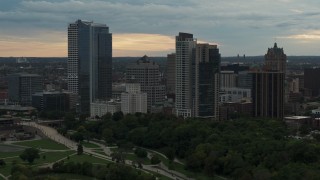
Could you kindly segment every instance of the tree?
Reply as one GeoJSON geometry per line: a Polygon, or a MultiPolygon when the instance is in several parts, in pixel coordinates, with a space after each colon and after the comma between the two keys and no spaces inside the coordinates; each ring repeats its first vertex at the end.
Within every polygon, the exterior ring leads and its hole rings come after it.
{"type": "Polygon", "coordinates": [[[24,161],[28,161],[30,163],[34,163],[32,162],[36,159],[39,159],[40,158],[39,154],[39,150],[34,148],[28,148],[27,150],[26,148],[20,156],[20,158],[24,161]]]}
{"type": "Polygon", "coordinates": [[[159,164],[161,161],[158,156],[154,155],[153,155],[150,161],[151,161],[151,164],[159,164]]]}
{"type": "Polygon", "coordinates": [[[119,111],[120,112],[115,112],[112,117],[112,118],[114,121],[118,121],[122,119],[123,119],[124,115],[123,112],[119,111]]]}
{"type": "Polygon", "coordinates": [[[134,152],[138,157],[143,158],[147,157],[147,151],[143,149],[139,148],[136,148],[134,152]]]}
{"type": "Polygon", "coordinates": [[[114,142],[113,133],[112,129],[108,128],[105,128],[102,133],[102,136],[106,143],[110,143],[114,142]]]}
{"type": "Polygon", "coordinates": [[[77,147],[77,154],[79,155],[83,154],[83,148],[82,144],[79,143],[77,147]]]}
{"type": "Polygon", "coordinates": [[[164,153],[169,160],[173,161],[175,157],[175,150],[173,149],[174,148],[168,147],[164,149],[164,153]]]}
{"type": "Polygon", "coordinates": [[[6,161],[5,163],[4,159],[0,159],[0,167],[2,167],[6,165],[6,161]]]}

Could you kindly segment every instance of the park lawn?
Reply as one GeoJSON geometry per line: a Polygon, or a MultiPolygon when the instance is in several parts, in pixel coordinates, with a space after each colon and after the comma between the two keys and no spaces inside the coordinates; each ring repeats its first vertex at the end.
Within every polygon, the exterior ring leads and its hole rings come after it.
{"type": "Polygon", "coordinates": [[[11,157],[15,157],[20,155],[20,153],[21,155],[23,151],[18,151],[14,152],[0,152],[0,158],[3,159],[11,157]]]}
{"type": "MultiPolygon", "coordinates": [[[[30,165],[33,166],[40,166],[47,163],[52,163],[56,161],[66,157],[70,155],[75,153],[75,151],[67,151],[63,152],[44,152],[40,153],[40,159],[35,159],[35,161],[30,165]],[[43,155],[47,156],[45,157],[47,158],[43,159],[43,155]]],[[[0,173],[1,173],[6,176],[10,175],[11,174],[12,162],[14,161],[17,163],[26,164],[24,165],[29,165],[29,163],[25,162],[22,161],[18,155],[17,157],[13,157],[4,159],[6,163],[6,166],[1,168],[0,169],[0,173]]]]}
{"type": "Polygon", "coordinates": [[[9,176],[11,174],[12,162],[14,161],[18,163],[23,163],[23,161],[18,157],[12,157],[14,158],[9,158],[5,159],[6,164],[5,166],[0,168],[0,173],[4,175],[5,176],[9,176]]]}
{"type": "Polygon", "coordinates": [[[132,161],[136,161],[140,160],[142,164],[149,165],[151,164],[150,160],[147,158],[140,158],[138,157],[134,154],[124,154],[124,159],[127,159],[132,161]]]}
{"type": "Polygon", "coordinates": [[[101,148],[97,145],[86,141],[84,141],[81,143],[84,147],[89,148],[101,148]]]}
{"type": "Polygon", "coordinates": [[[39,139],[41,140],[25,141],[14,143],[13,144],[24,146],[36,148],[48,149],[53,150],[67,150],[68,148],[62,144],[55,142],[49,139],[39,139]]]}
{"type": "Polygon", "coordinates": [[[77,153],[74,151],[69,150],[71,151],[55,152],[46,152],[40,153],[40,159],[36,159],[33,163],[32,165],[37,165],[35,166],[42,165],[48,163],[52,163],[61,159],[65,158],[69,156],[72,156],[70,155],[77,153]],[[42,157],[46,156],[45,157],[45,158],[42,157]]]}
{"type": "Polygon", "coordinates": [[[95,163],[100,164],[105,164],[112,163],[112,161],[107,160],[99,158],[85,154],[79,155],[75,154],[75,155],[69,157],[69,160],[67,159],[66,158],[65,162],[74,162],[78,163],[78,162],[80,163],[87,162],[95,164],[95,163]]]}
{"type": "Polygon", "coordinates": [[[75,174],[67,173],[51,173],[53,174],[48,174],[40,176],[36,176],[39,178],[43,177],[43,179],[49,176],[49,177],[53,177],[61,179],[66,179],[81,180],[94,180],[95,178],[87,176],[75,174]]]}

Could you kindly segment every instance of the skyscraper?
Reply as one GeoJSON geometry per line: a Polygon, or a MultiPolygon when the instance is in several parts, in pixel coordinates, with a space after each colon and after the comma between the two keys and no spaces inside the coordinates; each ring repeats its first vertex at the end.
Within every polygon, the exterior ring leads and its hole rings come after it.
{"type": "Polygon", "coordinates": [[[273,48],[269,48],[267,53],[265,56],[265,66],[262,71],[253,72],[252,77],[253,82],[252,87],[253,115],[259,117],[268,117],[280,119],[283,119],[284,113],[285,85],[286,60],[286,56],[284,53],[283,48],[278,48],[276,42],[273,48]]]}
{"type": "Polygon", "coordinates": [[[196,44],[196,51],[195,59],[196,57],[195,76],[195,105],[194,109],[196,117],[214,118],[219,119],[219,101],[220,79],[220,66],[221,56],[217,47],[217,45],[201,44],[196,44]]]}
{"type": "Polygon", "coordinates": [[[176,62],[176,54],[174,53],[167,55],[167,62],[166,79],[166,88],[167,94],[175,94],[175,90],[176,78],[175,74],[176,62]]]}
{"type": "Polygon", "coordinates": [[[194,101],[193,95],[194,81],[194,62],[195,60],[194,55],[194,51],[196,46],[197,40],[193,38],[193,34],[183,33],[180,32],[178,36],[176,36],[176,91],[175,89],[176,95],[176,116],[191,117],[193,116],[192,111],[193,113],[194,101]]]}
{"type": "Polygon", "coordinates": [[[252,74],[253,80],[252,98],[254,117],[268,117],[273,118],[282,119],[284,115],[284,72],[271,72],[263,71],[261,72],[255,72],[252,74]]]}
{"type": "Polygon", "coordinates": [[[161,79],[160,74],[159,65],[154,62],[150,61],[148,57],[145,55],[134,63],[128,65],[126,69],[126,78],[127,82],[136,82],[140,84],[141,88],[141,92],[147,93],[148,102],[147,107],[148,105],[148,110],[151,111],[151,107],[156,103],[159,103],[164,101],[165,97],[165,86],[161,84],[161,79]]]}
{"type": "Polygon", "coordinates": [[[284,72],[285,74],[286,70],[286,54],[284,54],[283,48],[279,48],[277,47],[277,43],[274,43],[274,47],[272,48],[268,48],[267,54],[265,54],[265,66],[266,70],[271,71],[284,72]]]}
{"type": "Polygon", "coordinates": [[[82,113],[89,113],[90,109],[90,102],[94,102],[96,100],[107,100],[112,97],[112,35],[109,31],[109,27],[103,24],[98,24],[88,21],[78,20],[74,23],[69,24],[68,31],[68,87],[69,91],[79,94],[80,104],[80,109],[82,113]]]}
{"type": "Polygon", "coordinates": [[[38,93],[43,91],[43,84],[42,77],[38,75],[34,74],[19,73],[17,74],[12,74],[8,75],[8,92],[9,100],[13,102],[16,102],[22,105],[31,105],[32,101],[32,96],[34,93],[38,93]]]}

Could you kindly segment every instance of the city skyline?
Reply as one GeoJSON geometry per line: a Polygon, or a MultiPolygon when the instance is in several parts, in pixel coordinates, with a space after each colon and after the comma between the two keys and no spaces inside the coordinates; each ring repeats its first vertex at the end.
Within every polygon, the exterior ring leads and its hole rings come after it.
{"type": "Polygon", "coordinates": [[[44,0],[40,1],[32,0],[27,1],[17,0],[5,0],[1,2],[0,13],[1,27],[0,38],[0,56],[67,57],[67,42],[66,25],[79,19],[85,19],[107,24],[113,33],[113,56],[142,56],[146,54],[153,56],[164,56],[175,51],[175,35],[179,32],[185,32],[195,34],[200,42],[207,42],[219,45],[222,56],[235,56],[239,54],[246,54],[247,56],[264,55],[264,50],[276,41],[280,47],[284,47],[288,55],[320,55],[319,47],[320,43],[320,26],[317,22],[320,15],[320,2],[315,0],[306,1],[292,0],[276,0],[271,3],[265,0],[256,0],[252,2],[241,2],[237,0],[226,1],[212,1],[208,0],[192,1],[171,1],[167,0],[159,2],[154,0],[148,1],[144,0],[134,1],[123,0],[117,1],[112,0],[107,2],[95,0],[86,1],[82,0],[44,0]]]}

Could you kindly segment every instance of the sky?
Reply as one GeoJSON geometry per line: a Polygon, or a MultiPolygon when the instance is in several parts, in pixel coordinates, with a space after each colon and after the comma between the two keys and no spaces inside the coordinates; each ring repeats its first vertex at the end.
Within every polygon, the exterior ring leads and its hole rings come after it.
{"type": "Polygon", "coordinates": [[[272,47],[275,41],[279,47],[283,47],[286,55],[320,55],[320,0],[203,0],[73,0],[0,0],[0,56],[4,57],[13,56],[38,57],[67,57],[67,30],[68,24],[74,22],[78,19],[89,20],[108,25],[113,36],[113,56],[141,56],[145,54],[149,56],[164,56],[175,51],[175,37],[180,32],[192,33],[199,42],[205,42],[218,45],[222,56],[233,56],[245,54],[249,56],[262,55],[266,53],[268,47],[272,47]]]}

